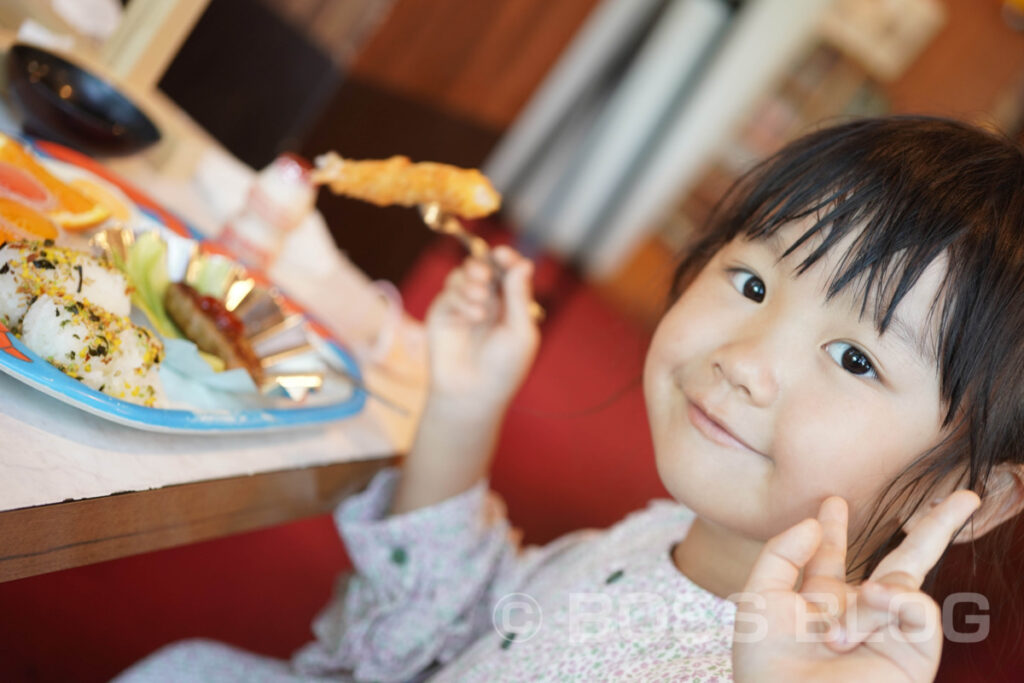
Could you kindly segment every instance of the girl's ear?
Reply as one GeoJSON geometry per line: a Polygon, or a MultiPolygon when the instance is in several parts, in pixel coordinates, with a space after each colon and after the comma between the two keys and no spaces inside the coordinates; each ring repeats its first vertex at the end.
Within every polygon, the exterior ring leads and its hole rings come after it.
{"type": "Polygon", "coordinates": [[[960,543],[974,541],[988,533],[1004,522],[1019,514],[1024,508],[1024,465],[1004,463],[996,468],[989,479],[986,494],[982,500],[981,506],[953,542],[960,543]]]}
{"type": "MultiPolygon", "coordinates": [[[[989,477],[986,494],[982,499],[981,507],[976,511],[962,531],[954,538],[953,543],[964,543],[974,541],[990,532],[1004,522],[1024,511],[1024,465],[1006,463],[997,467],[989,477]]],[[[934,505],[922,505],[903,525],[904,531],[909,531],[934,505]]],[[[943,491],[936,500],[936,504],[940,500],[951,491],[943,491]]]]}

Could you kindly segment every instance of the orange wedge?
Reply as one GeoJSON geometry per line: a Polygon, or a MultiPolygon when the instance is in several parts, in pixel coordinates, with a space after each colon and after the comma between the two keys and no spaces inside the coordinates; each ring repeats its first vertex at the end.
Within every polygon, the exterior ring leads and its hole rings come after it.
{"type": "Polygon", "coordinates": [[[0,241],[35,240],[56,239],[58,231],[53,222],[41,213],[25,205],[13,200],[5,198],[0,198],[0,241]]]}
{"type": "Polygon", "coordinates": [[[29,152],[13,139],[0,133],[0,160],[17,166],[27,171],[55,197],[58,203],[56,208],[48,212],[48,217],[67,230],[82,230],[96,225],[110,216],[110,211],[100,203],[60,180],[44,168],[29,152]]]}
{"type": "Polygon", "coordinates": [[[0,161],[0,196],[5,196],[19,201],[39,210],[45,210],[53,206],[54,200],[44,186],[27,171],[19,166],[0,161]]]}
{"type": "Polygon", "coordinates": [[[108,210],[109,214],[116,219],[123,222],[129,221],[132,217],[133,212],[129,204],[130,200],[116,192],[108,186],[91,178],[82,177],[71,180],[69,184],[108,210]]]}

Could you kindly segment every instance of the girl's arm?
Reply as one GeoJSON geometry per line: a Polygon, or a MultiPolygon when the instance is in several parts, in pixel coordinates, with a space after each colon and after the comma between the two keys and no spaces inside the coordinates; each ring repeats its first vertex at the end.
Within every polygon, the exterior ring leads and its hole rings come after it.
{"type": "Polygon", "coordinates": [[[469,489],[486,475],[505,410],[526,375],[539,343],[539,332],[530,315],[532,263],[507,247],[498,247],[493,254],[504,270],[499,282],[486,261],[471,258],[449,275],[443,290],[434,301],[426,319],[430,361],[430,387],[427,402],[412,449],[406,459],[391,510],[396,515],[443,501],[469,489]]]}
{"type": "Polygon", "coordinates": [[[365,492],[347,499],[334,515],[355,571],[346,579],[345,590],[318,618],[313,628],[318,639],[299,653],[292,663],[301,671],[316,676],[349,673],[359,680],[406,680],[419,677],[434,664],[450,662],[486,632],[499,639],[490,620],[494,602],[516,589],[537,566],[558,552],[556,547],[520,554],[498,499],[483,484],[505,409],[524,378],[539,341],[538,331],[529,314],[531,264],[510,249],[494,250],[504,275],[496,288],[488,264],[470,259],[452,273],[427,315],[430,362],[430,391],[415,442],[401,469],[380,472],[365,492]]]}

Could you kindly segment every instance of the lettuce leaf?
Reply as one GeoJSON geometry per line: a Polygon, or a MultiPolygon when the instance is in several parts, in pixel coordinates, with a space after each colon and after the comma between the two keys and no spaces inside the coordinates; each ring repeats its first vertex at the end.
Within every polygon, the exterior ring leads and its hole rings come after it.
{"type": "MultiPolygon", "coordinates": [[[[125,275],[132,287],[131,301],[134,306],[143,313],[156,332],[166,339],[187,339],[167,313],[164,300],[170,281],[167,269],[167,244],[157,231],[152,231],[137,235],[132,243],[126,250],[125,258],[122,262],[117,252],[113,250],[113,262],[125,275]]],[[[200,350],[199,354],[215,372],[222,372],[225,367],[224,360],[200,350]]]]}

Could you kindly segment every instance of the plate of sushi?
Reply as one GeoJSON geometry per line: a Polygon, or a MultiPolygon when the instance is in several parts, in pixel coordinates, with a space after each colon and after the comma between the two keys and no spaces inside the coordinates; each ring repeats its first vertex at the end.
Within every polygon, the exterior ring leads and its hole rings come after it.
{"type": "Polygon", "coordinates": [[[357,361],[343,344],[263,275],[244,266],[219,244],[211,242],[143,194],[85,156],[55,144],[0,135],[0,371],[50,396],[107,420],[149,431],[193,433],[228,433],[296,428],[342,419],[360,413],[367,398],[357,361]]]}

